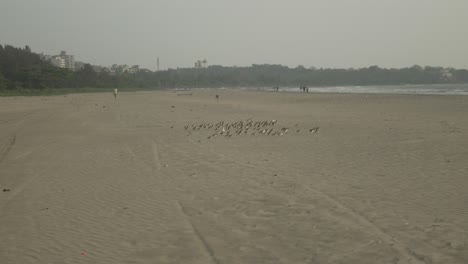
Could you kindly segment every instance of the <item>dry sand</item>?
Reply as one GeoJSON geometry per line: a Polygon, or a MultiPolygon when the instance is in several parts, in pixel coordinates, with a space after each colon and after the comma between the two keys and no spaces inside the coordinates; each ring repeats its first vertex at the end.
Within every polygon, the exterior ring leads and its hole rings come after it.
{"type": "Polygon", "coordinates": [[[351,95],[200,91],[187,94],[167,92],[120,93],[115,101],[112,94],[85,94],[49,97],[22,97],[0,98],[0,263],[332,263],[468,263],[468,97],[443,96],[351,95]],[[191,125],[245,120],[250,118],[255,121],[276,120],[275,131],[290,128],[282,135],[247,134],[206,138],[215,133],[213,128],[192,129],[191,125]],[[317,126],[321,127],[317,134],[308,131],[317,126]],[[214,93],[221,94],[218,104],[214,93]]]}

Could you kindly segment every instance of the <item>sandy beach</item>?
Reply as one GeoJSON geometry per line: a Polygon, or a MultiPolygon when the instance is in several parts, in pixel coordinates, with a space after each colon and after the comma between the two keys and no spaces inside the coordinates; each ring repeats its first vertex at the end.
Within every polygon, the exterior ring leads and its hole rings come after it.
{"type": "Polygon", "coordinates": [[[226,91],[173,91],[122,93],[115,100],[112,93],[40,97],[0,97],[0,263],[331,263],[468,263],[468,96],[442,96],[287,93],[226,91]]]}

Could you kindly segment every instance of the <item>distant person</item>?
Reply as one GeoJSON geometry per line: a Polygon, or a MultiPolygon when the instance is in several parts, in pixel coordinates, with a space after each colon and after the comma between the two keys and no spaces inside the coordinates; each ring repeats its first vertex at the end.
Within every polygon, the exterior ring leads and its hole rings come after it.
{"type": "Polygon", "coordinates": [[[118,90],[116,87],[113,92],[114,96],[115,99],[117,96],[118,90]]]}
{"type": "Polygon", "coordinates": [[[215,96],[218,103],[219,99],[219,95],[217,94],[215,96]]]}

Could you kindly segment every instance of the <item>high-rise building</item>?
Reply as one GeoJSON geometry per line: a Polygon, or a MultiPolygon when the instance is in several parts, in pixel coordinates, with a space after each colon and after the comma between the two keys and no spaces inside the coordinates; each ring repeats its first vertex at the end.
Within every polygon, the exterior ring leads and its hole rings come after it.
{"type": "Polygon", "coordinates": [[[50,62],[53,65],[60,68],[65,68],[74,71],[76,67],[75,65],[74,56],[72,55],[67,55],[65,51],[61,51],[60,55],[55,55],[53,56],[41,54],[40,55],[41,60],[50,62]]]}
{"type": "Polygon", "coordinates": [[[75,66],[74,57],[73,55],[68,55],[67,56],[66,51],[61,51],[61,52],[59,56],[63,59],[65,60],[65,67],[63,67],[71,70],[75,70],[75,66]]]}

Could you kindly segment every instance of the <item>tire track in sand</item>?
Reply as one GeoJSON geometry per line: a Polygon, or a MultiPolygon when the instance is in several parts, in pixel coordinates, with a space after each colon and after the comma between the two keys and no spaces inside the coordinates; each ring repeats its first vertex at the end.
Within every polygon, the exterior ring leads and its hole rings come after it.
{"type": "MultiPolygon", "coordinates": [[[[200,242],[202,244],[203,248],[207,254],[214,264],[219,264],[221,263],[216,256],[213,249],[212,248],[206,240],[203,235],[197,228],[191,220],[185,209],[181,202],[177,200],[176,204],[178,208],[185,220],[191,228],[192,232],[200,242]]],[[[160,155],[159,154],[157,141],[153,140],[152,141],[153,159],[153,163],[156,167],[157,171],[161,169],[160,155]]]]}
{"type": "MultiPolygon", "coordinates": [[[[150,161],[143,161],[144,164],[154,170],[161,170],[162,166],[160,160],[160,156],[158,148],[158,144],[153,140],[151,140],[151,149],[152,153],[150,161]]],[[[141,161],[141,157],[139,157],[131,147],[127,144],[125,147],[127,151],[131,156],[137,160],[141,161]]]]}
{"type": "MultiPolygon", "coordinates": [[[[425,261],[421,261],[421,258],[416,257],[412,250],[404,244],[396,240],[377,225],[368,220],[365,216],[361,215],[351,208],[345,205],[335,198],[315,188],[308,186],[300,186],[307,190],[322,198],[336,208],[347,215],[354,222],[359,225],[367,228],[373,234],[396,250],[410,263],[425,263],[425,261]]],[[[226,156],[211,149],[188,138],[189,143],[196,145],[200,148],[204,149],[226,161],[249,168],[269,173],[275,173],[276,171],[260,166],[256,166],[233,160],[226,156]]]]}
{"type": "Polygon", "coordinates": [[[366,227],[373,234],[396,250],[401,254],[406,257],[409,263],[426,263],[418,258],[414,257],[413,251],[400,242],[394,239],[391,235],[387,233],[377,225],[373,223],[366,218],[362,215],[356,212],[351,208],[348,207],[329,195],[322,192],[314,188],[307,186],[301,186],[305,189],[308,190],[326,201],[336,208],[338,208],[352,219],[354,222],[363,227],[366,227]]]}
{"type": "Polygon", "coordinates": [[[186,220],[190,226],[192,230],[192,231],[201,243],[203,246],[205,250],[211,259],[213,263],[218,264],[220,263],[215,254],[214,251],[208,243],[204,237],[199,231],[190,219],[184,207],[180,202],[181,201],[177,201],[177,204],[179,209],[186,220]]]}
{"type": "Polygon", "coordinates": [[[0,163],[4,162],[3,161],[7,156],[13,147],[16,141],[16,134],[14,134],[10,139],[6,146],[0,155],[0,163]]]}
{"type": "MultiPolygon", "coordinates": [[[[18,121],[16,125],[16,128],[14,134],[10,139],[6,146],[2,152],[0,152],[0,162],[1,164],[4,160],[6,158],[16,142],[16,138],[18,133],[20,133],[23,129],[25,125],[23,123],[25,122],[26,118],[27,117],[31,116],[33,114],[41,113],[45,111],[40,111],[35,113],[33,112],[29,112],[25,113],[21,116],[18,118],[11,119],[0,123],[0,125],[12,121],[18,121]]],[[[52,115],[56,114],[58,112],[52,112],[44,118],[39,120],[44,122],[50,119],[52,115]]],[[[26,153],[27,156],[31,153],[26,153]]]]}
{"type": "Polygon", "coordinates": [[[152,140],[152,144],[153,158],[153,163],[156,167],[156,170],[160,170],[161,168],[160,155],[158,149],[158,145],[156,141],[154,140],[152,140]]]}
{"type": "MultiPolygon", "coordinates": [[[[193,234],[199,242],[206,253],[208,258],[212,260],[210,261],[215,264],[219,264],[221,263],[216,256],[213,249],[206,240],[203,235],[194,224],[191,220],[185,208],[179,200],[176,200],[175,204],[175,208],[179,211],[184,220],[190,228],[193,234]]],[[[160,157],[157,143],[155,140],[151,140],[151,144],[153,153],[152,161],[154,163],[151,165],[145,162],[141,161],[144,165],[150,167],[148,168],[160,170],[161,166],[160,157]]],[[[126,145],[127,150],[136,160],[140,160],[139,158],[130,146],[126,145]]]]}

